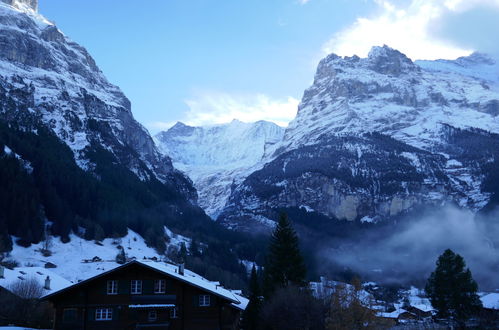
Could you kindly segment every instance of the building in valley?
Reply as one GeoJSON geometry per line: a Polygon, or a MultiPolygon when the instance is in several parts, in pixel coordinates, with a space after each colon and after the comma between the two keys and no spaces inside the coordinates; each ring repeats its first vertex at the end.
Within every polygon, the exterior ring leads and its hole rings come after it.
{"type": "Polygon", "coordinates": [[[179,266],[157,262],[135,260],[46,296],[45,299],[53,304],[55,311],[54,329],[150,329],[191,329],[195,330],[238,329],[241,312],[245,309],[248,301],[237,293],[224,288],[217,282],[211,282],[179,266]]]}

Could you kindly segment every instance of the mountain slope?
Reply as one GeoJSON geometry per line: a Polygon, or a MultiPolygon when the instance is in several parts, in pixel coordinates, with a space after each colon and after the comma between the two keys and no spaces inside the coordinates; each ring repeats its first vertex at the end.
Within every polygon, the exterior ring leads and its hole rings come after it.
{"type": "Polygon", "coordinates": [[[389,219],[405,213],[419,206],[452,203],[476,211],[490,205],[497,193],[487,182],[493,181],[499,143],[499,90],[493,74],[484,74],[486,67],[492,72],[497,69],[496,63],[486,56],[477,54],[454,61],[423,62],[420,66],[399,52],[386,46],[374,47],[367,58],[329,56],[320,62],[313,85],[305,92],[296,117],[286,129],[283,139],[265,157],[265,166],[250,175],[238,186],[233,189],[227,206],[218,218],[228,227],[249,230],[270,224],[269,219],[275,219],[279,208],[301,208],[339,220],[378,221],[389,219]]]}
{"type": "Polygon", "coordinates": [[[175,167],[185,172],[193,181],[199,195],[199,204],[211,217],[216,218],[226,203],[230,194],[231,186],[241,181],[258,167],[266,150],[281,140],[284,133],[284,129],[270,122],[260,121],[250,124],[235,120],[228,124],[204,127],[191,127],[179,122],[167,131],[159,133],[155,137],[157,144],[164,154],[169,155],[173,160],[175,167]]]}
{"type": "Polygon", "coordinates": [[[21,244],[38,243],[44,235],[45,222],[50,221],[52,233],[67,241],[70,233],[83,231],[87,238],[125,234],[127,226],[146,236],[148,243],[161,249],[164,245],[161,241],[162,233],[149,232],[166,223],[185,221],[188,228],[191,215],[202,221],[209,220],[196,205],[197,195],[190,180],[173,168],[170,158],[159,153],[150,135],[133,117],[130,103],[119,88],[109,83],[85,49],[69,39],[51,23],[36,12],[37,1],[0,1],[0,148],[1,175],[3,179],[0,194],[3,198],[0,216],[0,233],[2,237],[2,251],[8,251],[12,243],[7,234],[15,235],[21,244]],[[29,170],[22,170],[29,163],[29,170]]]}
{"type": "Polygon", "coordinates": [[[2,106],[0,110],[0,118],[5,121],[20,123],[42,122],[70,147],[79,166],[86,170],[91,170],[96,166],[88,159],[88,153],[92,148],[101,147],[113,153],[119,162],[127,167],[143,180],[154,177],[165,183],[174,185],[188,198],[195,202],[196,195],[189,181],[174,169],[169,158],[159,153],[148,133],[132,116],[130,102],[119,88],[109,83],[86,50],[68,38],[51,23],[29,8],[19,5],[16,1],[15,8],[0,2],[0,102],[2,106]]]}

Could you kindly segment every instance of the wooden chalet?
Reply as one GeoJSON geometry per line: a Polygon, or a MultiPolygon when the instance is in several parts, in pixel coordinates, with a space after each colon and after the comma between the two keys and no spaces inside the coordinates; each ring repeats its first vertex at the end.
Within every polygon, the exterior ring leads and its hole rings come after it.
{"type": "Polygon", "coordinates": [[[225,289],[215,282],[211,282],[179,266],[149,261],[133,261],[51,294],[43,298],[52,303],[55,309],[54,329],[69,329],[73,330],[86,329],[184,329],[200,330],[238,329],[241,311],[246,307],[247,300],[231,291],[225,289]]]}

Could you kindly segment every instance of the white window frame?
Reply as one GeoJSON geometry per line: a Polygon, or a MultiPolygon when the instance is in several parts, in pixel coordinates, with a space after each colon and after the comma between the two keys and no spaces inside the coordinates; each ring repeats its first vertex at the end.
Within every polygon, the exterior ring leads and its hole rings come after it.
{"type": "Polygon", "coordinates": [[[111,308],[99,308],[95,310],[95,320],[98,321],[111,321],[113,318],[113,309],[111,308]]]}
{"type": "Polygon", "coordinates": [[[150,310],[148,313],[148,321],[150,322],[154,322],[158,320],[158,314],[156,310],[150,310]],[[154,317],[151,316],[154,315],[154,317]]]}
{"type": "Polygon", "coordinates": [[[177,319],[178,317],[178,311],[177,307],[173,307],[175,308],[170,309],[170,318],[173,319],[177,319]]]}
{"type": "Polygon", "coordinates": [[[160,279],[154,281],[154,293],[157,294],[162,294],[166,293],[166,280],[162,279],[160,279]]]}
{"type": "Polygon", "coordinates": [[[211,296],[209,295],[199,295],[199,306],[202,307],[209,307],[211,304],[211,296]]]}
{"type": "Polygon", "coordinates": [[[116,280],[108,280],[107,283],[107,295],[117,295],[118,293],[118,281],[116,280]]]}
{"type": "Polygon", "coordinates": [[[142,280],[131,280],[131,291],[130,289],[131,294],[142,294],[142,280]]]}

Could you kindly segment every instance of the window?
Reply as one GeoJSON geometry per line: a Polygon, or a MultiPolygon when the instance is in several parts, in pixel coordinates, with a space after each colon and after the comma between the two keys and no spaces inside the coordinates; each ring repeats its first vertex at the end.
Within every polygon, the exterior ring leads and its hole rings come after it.
{"type": "Polygon", "coordinates": [[[112,320],[113,315],[113,311],[112,308],[99,308],[101,309],[96,309],[95,316],[95,320],[98,321],[107,321],[112,320]]]}
{"type": "Polygon", "coordinates": [[[63,310],[63,322],[68,322],[77,321],[78,311],[76,308],[67,308],[63,310]]]}
{"type": "Polygon", "coordinates": [[[153,322],[157,320],[157,314],[156,310],[151,310],[150,312],[149,310],[148,317],[148,321],[153,322]]]}
{"type": "Polygon", "coordinates": [[[178,318],[178,311],[177,307],[175,307],[171,309],[170,312],[170,317],[171,319],[175,319],[178,318]]]}
{"type": "Polygon", "coordinates": [[[114,280],[111,280],[107,281],[107,294],[110,295],[114,295],[118,294],[118,281],[114,280]]]}
{"type": "Polygon", "coordinates": [[[164,280],[155,280],[154,283],[154,293],[158,294],[165,293],[166,291],[166,281],[164,280]]]}
{"type": "Polygon", "coordinates": [[[132,280],[131,283],[131,294],[141,294],[142,292],[142,281],[140,280],[132,280]]]}
{"type": "Polygon", "coordinates": [[[210,306],[210,295],[200,295],[199,298],[199,306],[203,307],[210,306]]]}

